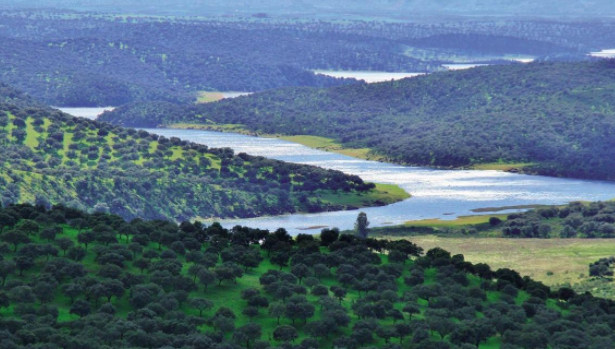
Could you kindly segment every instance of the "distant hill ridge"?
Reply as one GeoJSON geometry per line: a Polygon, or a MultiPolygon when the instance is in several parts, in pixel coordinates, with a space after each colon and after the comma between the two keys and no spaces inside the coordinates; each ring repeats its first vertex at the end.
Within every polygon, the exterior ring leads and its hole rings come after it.
{"type": "Polygon", "coordinates": [[[381,0],[314,0],[310,1],[296,0],[267,0],[255,2],[232,0],[215,0],[211,1],[167,0],[158,1],[154,4],[146,0],[102,0],[94,3],[70,0],[0,0],[0,4],[14,8],[27,7],[47,7],[80,10],[175,15],[208,15],[212,13],[247,13],[266,12],[274,14],[287,14],[291,13],[310,14],[332,13],[345,14],[412,15],[434,14],[439,15],[493,15],[510,16],[514,15],[533,16],[606,16],[615,14],[615,4],[609,0],[568,0],[564,1],[554,0],[522,0],[518,1],[498,0],[483,1],[479,0],[403,0],[399,1],[381,0]]]}

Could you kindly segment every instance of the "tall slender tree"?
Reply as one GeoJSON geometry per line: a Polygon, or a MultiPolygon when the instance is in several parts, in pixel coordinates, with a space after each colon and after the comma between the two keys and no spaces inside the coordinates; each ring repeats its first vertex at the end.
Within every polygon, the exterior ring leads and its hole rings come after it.
{"type": "Polygon", "coordinates": [[[355,230],[357,231],[357,235],[362,238],[367,238],[369,233],[369,229],[368,228],[370,224],[369,220],[368,222],[367,214],[363,212],[360,212],[355,223],[355,230]]]}

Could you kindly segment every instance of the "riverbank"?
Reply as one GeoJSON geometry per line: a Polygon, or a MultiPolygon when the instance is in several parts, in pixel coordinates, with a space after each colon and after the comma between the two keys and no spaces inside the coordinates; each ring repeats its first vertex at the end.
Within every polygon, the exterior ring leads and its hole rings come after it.
{"type": "MultiPolygon", "coordinates": [[[[356,211],[369,208],[387,206],[413,197],[397,185],[389,184],[375,183],[375,188],[367,192],[350,191],[350,192],[326,190],[314,190],[309,197],[301,198],[302,197],[291,196],[291,200],[297,214],[311,214],[340,211],[356,211]]],[[[196,217],[197,220],[209,222],[214,222],[227,220],[230,218],[210,217],[196,217]]],[[[301,230],[319,230],[328,226],[312,226],[299,229],[301,230]]],[[[283,217],[283,215],[272,216],[264,215],[256,218],[266,218],[283,217]]],[[[240,221],[245,221],[247,218],[231,218],[240,221]]]]}
{"type": "MultiPolygon", "coordinates": [[[[319,212],[337,210],[354,210],[362,208],[384,206],[405,200],[411,198],[411,195],[397,185],[377,183],[375,183],[375,188],[366,193],[356,192],[346,192],[318,191],[314,192],[316,200],[320,200],[320,206],[324,207],[328,207],[332,209],[322,210],[319,212]]],[[[309,212],[314,205],[309,202],[302,203],[298,202],[297,204],[300,212],[309,212]]]]}
{"type": "Polygon", "coordinates": [[[430,236],[435,236],[443,238],[501,238],[501,222],[507,221],[508,215],[504,214],[497,214],[493,215],[482,215],[462,216],[449,220],[436,218],[432,219],[413,220],[404,222],[403,224],[372,228],[369,236],[379,238],[404,238],[413,239],[417,237],[430,236]],[[497,224],[491,224],[492,218],[497,218],[497,224]]]}
{"type": "Polygon", "coordinates": [[[293,136],[278,134],[267,134],[255,132],[248,130],[242,124],[196,124],[179,123],[166,126],[168,128],[175,129],[199,130],[221,132],[229,132],[258,137],[275,138],[285,140],[306,146],[313,149],[331,152],[353,157],[366,160],[395,163],[382,155],[376,153],[373,149],[367,148],[352,148],[346,147],[332,139],[318,136],[302,135],[297,135],[293,136]]]}
{"type": "MultiPolygon", "coordinates": [[[[416,165],[401,162],[382,154],[371,148],[355,148],[347,147],[338,142],[333,139],[319,136],[303,135],[266,134],[247,130],[243,124],[202,124],[176,123],[165,127],[172,129],[198,130],[235,133],[259,137],[274,138],[282,139],[309,147],[313,149],[327,151],[366,160],[384,162],[408,166],[414,166],[416,165]]],[[[443,169],[476,170],[484,170],[499,171],[515,173],[526,173],[524,169],[535,164],[531,163],[485,163],[483,164],[476,164],[471,166],[458,168],[445,168],[443,169]]],[[[433,167],[435,168],[442,169],[441,167],[433,167]]],[[[526,174],[534,174],[530,172],[526,174]]]]}
{"type": "MultiPolygon", "coordinates": [[[[596,201],[612,199],[612,195],[606,195],[615,191],[615,183],[583,181],[538,176],[532,177],[497,171],[435,170],[430,168],[401,166],[383,162],[369,161],[314,149],[278,138],[252,137],[233,132],[219,132],[160,128],[145,130],[169,138],[174,137],[216,148],[230,147],[237,153],[246,153],[292,163],[312,165],[358,176],[369,182],[394,184],[413,194],[412,199],[381,207],[361,208],[369,217],[372,228],[402,225],[409,221],[438,218],[448,220],[461,216],[506,214],[516,212],[531,205],[544,205],[563,204],[578,200],[596,201]],[[494,212],[493,208],[511,208],[504,211],[494,212]],[[474,212],[482,208],[490,208],[488,212],[474,212]]],[[[324,213],[298,214],[242,220],[232,219],[224,220],[223,225],[231,227],[238,224],[273,230],[283,226],[292,234],[304,233],[306,228],[327,226],[348,230],[352,228],[357,215],[356,211],[328,211],[324,213]]],[[[237,126],[226,126],[228,130],[237,126]]],[[[319,230],[309,229],[315,234],[319,230]]]]}

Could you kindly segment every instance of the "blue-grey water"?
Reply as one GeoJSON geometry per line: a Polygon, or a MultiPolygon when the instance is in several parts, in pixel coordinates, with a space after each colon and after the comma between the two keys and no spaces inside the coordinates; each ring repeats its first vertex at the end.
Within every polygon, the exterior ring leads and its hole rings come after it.
{"type": "MultiPolygon", "coordinates": [[[[597,201],[615,198],[615,182],[591,181],[523,175],[494,171],[452,170],[439,170],[390,164],[358,159],[338,154],[321,151],[279,139],[263,138],[234,134],[192,130],[150,129],[146,131],[169,137],[175,137],[213,147],[230,147],[236,151],[290,162],[313,165],[358,175],[367,181],[396,184],[413,195],[410,199],[389,206],[362,209],[368,216],[372,227],[403,223],[410,220],[438,218],[446,220],[461,216],[476,214],[473,209],[537,204],[554,205],[579,200],[597,201]]],[[[282,226],[293,233],[306,232],[317,233],[319,229],[304,229],[323,226],[351,229],[358,211],[344,211],[313,214],[297,214],[249,219],[225,220],[221,221],[225,226],[244,225],[266,229],[276,229],[282,226]]],[[[508,213],[516,210],[506,210],[498,213],[508,213]]]]}
{"type": "Polygon", "coordinates": [[[57,109],[74,116],[81,117],[93,120],[106,111],[110,111],[116,108],[114,107],[101,107],[97,108],[83,107],[57,107],[57,109]]]}

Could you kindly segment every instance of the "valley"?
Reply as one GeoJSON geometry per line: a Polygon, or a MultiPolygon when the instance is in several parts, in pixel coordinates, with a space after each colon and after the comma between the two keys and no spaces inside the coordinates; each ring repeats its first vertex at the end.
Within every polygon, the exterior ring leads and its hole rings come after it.
{"type": "Polygon", "coordinates": [[[612,349],[615,336],[615,76],[613,7],[606,0],[518,1],[335,0],[187,1],[106,0],[94,1],[0,0],[0,349],[612,349]]]}
{"type": "Polygon", "coordinates": [[[314,212],[383,205],[404,199],[408,194],[398,190],[396,196],[357,177],[351,177],[339,172],[298,165],[292,165],[263,158],[258,158],[223,147],[219,149],[187,142],[176,137],[167,138],[141,131],[122,129],[83,118],[77,118],[51,110],[33,108],[29,98],[14,91],[7,92],[20,98],[0,105],[0,143],[4,150],[0,155],[3,170],[1,174],[2,204],[29,203],[44,205],[68,204],[75,207],[120,215],[126,219],[168,217],[180,220],[198,217],[250,217],[303,211],[314,212]]]}

